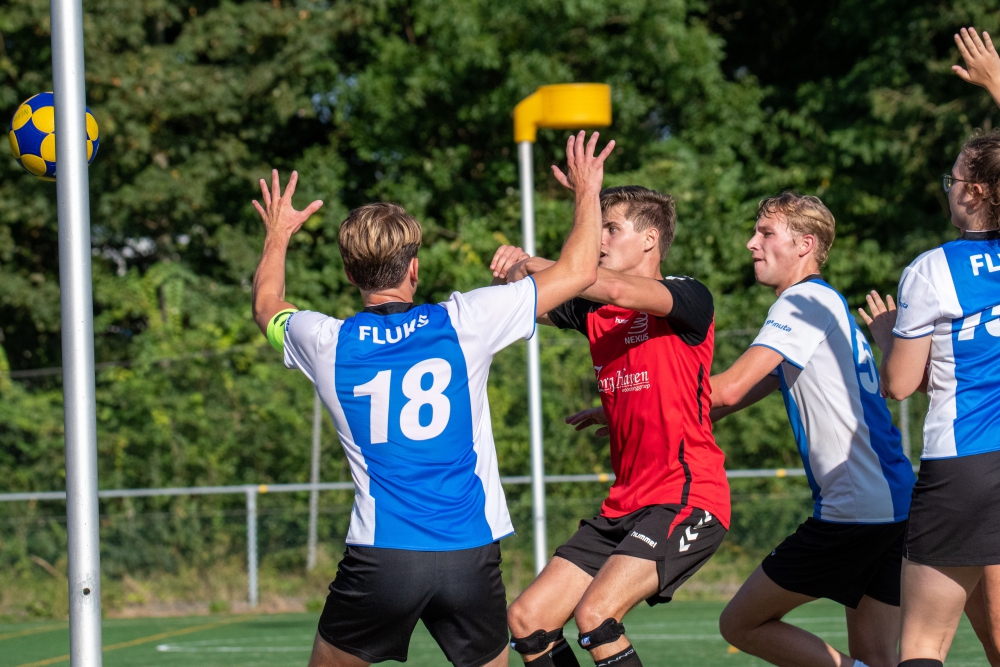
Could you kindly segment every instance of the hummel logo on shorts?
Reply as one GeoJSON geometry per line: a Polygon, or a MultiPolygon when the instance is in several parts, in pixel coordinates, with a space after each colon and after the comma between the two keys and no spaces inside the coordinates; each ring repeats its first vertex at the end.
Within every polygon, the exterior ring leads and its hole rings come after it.
{"type": "Polygon", "coordinates": [[[647,536],[636,532],[635,530],[630,533],[630,537],[634,537],[646,543],[651,547],[655,548],[658,543],[647,536]]]}

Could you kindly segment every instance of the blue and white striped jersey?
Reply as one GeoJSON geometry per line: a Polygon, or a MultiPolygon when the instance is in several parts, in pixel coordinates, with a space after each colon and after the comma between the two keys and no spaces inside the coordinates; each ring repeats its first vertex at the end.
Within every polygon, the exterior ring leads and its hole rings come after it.
{"type": "Polygon", "coordinates": [[[773,349],[785,358],[777,369],[784,401],[814,500],[814,518],[837,523],[892,523],[908,518],[914,473],[902,450],[900,433],[893,425],[885,400],[881,395],[878,371],[869,345],[842,295],[817,276],[794,285],[782,293],[768,313],[768,318],[753,344],[773,349]]]}
{"type": "Polygon", "coordinates": [[[532,278],[515,283],[455,294],[445,303],[389,309],[388,315],[364,311],[343,321],[311,311],[293,313],[285,325],[285,365],[302,370],[313,382],[332,417],[352,470],[356,491],[347,544],[421,551],[445,551],[480,547],[514,532],[500,481],[487,396],[487,376],[494,355],[504,347],[532,335],[535,327],[536,289],[532,278]]]}
{"type": "Polygon", "coordinates": [[[1000,450],[1000,281],[1000,232],[967,232],[962,238],[920,255],[903,273],[899,284],[897,321],[893,334],[903,338],[932,336],[928,388],[930,405],[924,428],[924,450],[921,458],[930,459],[959,457],[1000,450]]]}

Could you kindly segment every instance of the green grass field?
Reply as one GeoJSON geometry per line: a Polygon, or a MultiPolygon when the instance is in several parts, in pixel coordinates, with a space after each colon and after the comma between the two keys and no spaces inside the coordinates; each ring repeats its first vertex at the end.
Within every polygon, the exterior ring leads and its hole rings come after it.
{"type": "MultiPolygon", "coordinates": [[[[280,614],[255,616],[207,616],[159,619],[112,619],[104,622],[105,667],[236,667],[305,667],[318,614],[280,614]]],[[[723,602],[679,602],[652,608],[641,606],[626,618],[628,633],[646,665],[656,667],[689,665],[693,667],[750,666],[766,664],[755,658],[732,651],[718,633],[717,621],[723,602]]],[[[0,623],[0,667],[44,667],[48,665],[68,665],[68,636],[66,622],[0,623]]],[[[843,607],[821,600],[793,612],[789,619],[843,649],[847,646],[843,607]]],[[[950,667],[987,666],[985,655],[969,624],[964,619],[946,664],[950,667]]],[[[424,627],[419,624],[410,645],[408,666],[429,667],[449,664],[424,627]]],[[[578,650],[581,665],[592,664],[582,650],[578,650]]],[[[511,665],[521,665],[519,657],[512,657],[511,665]]],[[[575,637],[575,629],[569,628],[568,636],[575,637]]]]}

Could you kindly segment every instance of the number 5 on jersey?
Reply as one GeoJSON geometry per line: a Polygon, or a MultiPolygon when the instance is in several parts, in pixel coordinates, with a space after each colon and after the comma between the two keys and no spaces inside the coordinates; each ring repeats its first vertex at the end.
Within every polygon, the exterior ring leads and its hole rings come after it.
{"type": "MultiPolygon", "coordinates": [[[[406,438],[416,441],[429,440],[441,434],[447,426],[450,418],[451,406],[449,399],[444,394],[452,378],[452,368],[446,360],[439,358],[432,358],[417,363],[404,374],[402,381],[402,393],[408,400],[398,412],[400,430],[406,438]],[[426,405],[430,407],[430,420],[426,425],[421,425],[421,408],[426,405]],[[426,375],[431,375],[430,388],[423,389],[424,379],[426,375]]],[[[392,370],[382,370],[369,382],[354,387],[354,397],[370,396],[370,443],[375,444],[388,442],[392,377],[392,370]]]]}

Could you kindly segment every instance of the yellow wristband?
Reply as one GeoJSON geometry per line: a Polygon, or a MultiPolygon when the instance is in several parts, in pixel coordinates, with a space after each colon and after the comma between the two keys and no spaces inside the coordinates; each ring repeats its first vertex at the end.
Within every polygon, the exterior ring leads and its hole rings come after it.
{"type": "Polygon", "coordinates": [[[269,322],[267,327],[266,336],[270,344],[279,352],[284,352],[284,344],[287,322],[292,314],[299,311],[295,309],[285,309],[276,314],[269,322]]]}

